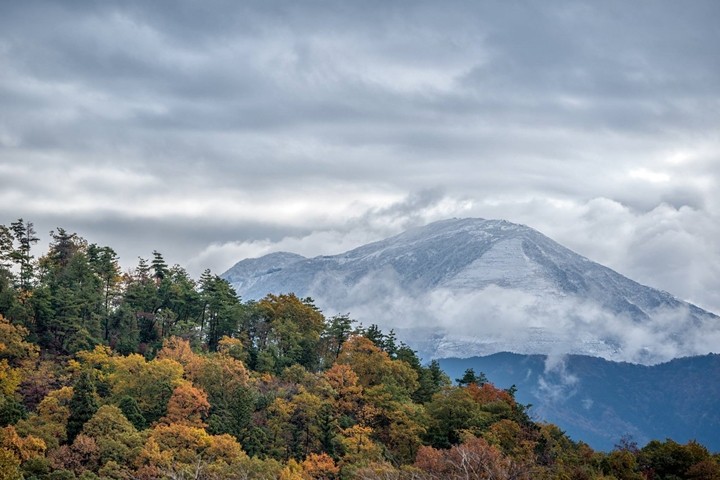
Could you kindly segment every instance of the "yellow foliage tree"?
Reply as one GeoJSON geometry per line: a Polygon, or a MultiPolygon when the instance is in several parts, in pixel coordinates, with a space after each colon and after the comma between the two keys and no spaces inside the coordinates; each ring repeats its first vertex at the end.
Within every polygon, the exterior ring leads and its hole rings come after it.
{"type": "Polygon", "coordinates": [[[67,422],[70,414],[69,403],[73,395],[73,391],[72,387],[64,387],[51,392],[41,401],[36,412],[32,414],[25,420],[20,420],[16,425],[18,432],[24,436],[32,435],[42,439],[45,443],[48,449],[56,448],[67,439],[67,422]]]}
{"type": "Polygon", "coordinates": [[[198,360],[198,356],[191,349],[189,341],[173,335],[165,340],[161,349],[157,355],[157,359],[170,359],[175,361],[182,365],[185,368],[198,360]]]}
{"type": "Polygon", "coordinates": [[[146,361],[144,357],[135,354],[124,357],[117,357],[114,361],[113,371],[108,377],[108,381],[111,386],[114,401],[118,401],[125,396],[129,396],[135,399],[142,414],[149,423],[155,422],[166,414],[168,402],[175,388],[183,382],[183,368],[181,364],[169,358],[146,361]]]}
{"type": "Polygon", "coordinates": [[[22,480],[23,476],[20,469],[21,461],[9,450],[4,448],[0,448],[0,480],[22,480]]]}
{"type": "Polygon", "coordinates": [[[366,465],[372,462],[380,461],[382,457],[382,450],[380,446],[371,439],[372,430],[371,428],[359,425],[355,425],[342,431],[341,443],[342,443],[344,454],[342,461],[342,465],[352,465],[357,466],[366,465]]]}
{"type": "Polygon", "coordinates": [[[360,402],[363,388],[359,385],[359,377],[349,365],[339,364],[336,363],[328,370],[323,375],[333,390],[333,404],[336,411],[340,414],[348,415],[357,411],[360,402]]]}
{"type": "Polygon", "coordinates": [[[22,462],[26,461],[34,457],[43,456],[46,449],[46,443],[41,439],[31,435],[25,437],[21,437],[13,426],[8,426],[0,430],[0,447],[9,451],[14,455],[22,462]]]}
{"type": "Polygon", "coordinates": [[[9,361],[11,365],[16,367],[26,360],[32,360],[37,358],[39,349],[36,345],[25,341],[29,333],[27,329],[22,326],[13,324],[7,319],[0,315],[0,359],[9,361]]]}
{"type": "Polygon", "coordinates": [[[383,351],[370,340],[361,336],[352,336],[342,346],[337,363],[350,366],[358,376],[360,384],[365,388],[382,384],[396,386],[398,394],[409,397],[418,387],[417,373],[405,362],[398,360],[392,360],[387,353],[383,351]]]}
{"type": "Polygon", "coordinates": [[[302,469],[309,478],[316,480],[330,480],[338,477],[340,470],[336,463],[330,456],[325,453],[316,454],[314,453],[310,453],[301,464],[302,469]]]}

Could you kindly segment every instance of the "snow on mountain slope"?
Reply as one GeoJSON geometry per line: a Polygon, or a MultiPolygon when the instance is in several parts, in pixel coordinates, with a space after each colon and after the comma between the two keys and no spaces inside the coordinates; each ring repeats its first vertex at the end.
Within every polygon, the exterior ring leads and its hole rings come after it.
{"type": "Polygon", "coordinates": [[[278,253],[239,262],[224,274],[244,299],[260,299],[268,293],[293,292],[302,297],[311,295],[326,314],[347,313],[364,324],[376,323],[385,329],[394,328],[400,337],[425,357],[467,357],[505,351],[530,354],[567,353],[583,354],[641,363],[655,363],[677,357],[717,351],[720,342],[720,318],[675,298],[668,293],[646,287],[577,254],[528,227],[499,220],[453,219],[433,223],[338,255],[308,258],[288,253],[278,253]]]}

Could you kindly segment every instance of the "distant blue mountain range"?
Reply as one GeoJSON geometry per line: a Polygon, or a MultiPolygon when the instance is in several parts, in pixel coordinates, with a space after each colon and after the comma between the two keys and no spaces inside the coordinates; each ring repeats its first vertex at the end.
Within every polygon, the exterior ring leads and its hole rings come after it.
{"type": "Polygon", "coordinates": [[[596,449],[610,450],[623,435],[629,435],[641,446],[651,439],[663,440],[670,438],[681,443],[694,439],[708,447],[711,451],[720,452],[720,355],[716,354],[678,359],[652,366],[607,361],[600,358],[571,355],[557,358],[538,355],[521,355],[509,353],[500,353],[488,356],[461,359],[451,358],[440,360],[441,367],[454,379],[460,378],[467,368],[473,368],[476,373],[484,372],[490,381],[502,388],[517,385],[516,399],[523,404],[532,404],[531,417],[557,424],[574,439],[584,441],[596,449]]]}

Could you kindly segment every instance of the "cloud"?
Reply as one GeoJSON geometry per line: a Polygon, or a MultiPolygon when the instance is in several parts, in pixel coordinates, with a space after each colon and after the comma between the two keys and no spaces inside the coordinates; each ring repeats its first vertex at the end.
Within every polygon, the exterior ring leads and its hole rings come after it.
{"type": "Polygon", "coordinates": [[[720,340],[720,327],[716,317],[696,317],[685,307],[655,309],[647,312],[650,318],[641,322],[624,313],[616,313],[588,298],[552,293],[552,287],[533,291],[494,285],[472,289],[450,289],[441,287],[426,291],[408,286],[391,267],[364,276],[350,285],[331,274],[317,276],[306,291],[327,314],[348,313],[365,326],[375,323],[385,330],[394,329],[402,339],[426,358],[465,357],[507,351],[528,354],[547,354],[547,359],[540,389],[552,398],[570,395],[576,380],[565,368],[564,357],[568,354],[591,354],[611,360],[647,364],[653,364],[684,356],[701,355],[716,351],[720,340]]]}
{"type": "Polygon", "coordinates": [[[35,223],[41,235],[58,225],[116,249],[126,267],[155,249],[197,274],[207,267],[220,272],[242,258],[280,249],[315,255],[336,253],[445,216],[501,218],[530,225],[567,246],[630,277],[720,313],[719,191],[720,71],[717,60],[719,3],[710,0],[684,5],[669,1],[629,6],[624,2],[556,2],[538,5],[470,2],[391,4],[384,2],[215,2],[21,2],[5,6],[0,21],[0,224],[22,217],[35,223]]]}

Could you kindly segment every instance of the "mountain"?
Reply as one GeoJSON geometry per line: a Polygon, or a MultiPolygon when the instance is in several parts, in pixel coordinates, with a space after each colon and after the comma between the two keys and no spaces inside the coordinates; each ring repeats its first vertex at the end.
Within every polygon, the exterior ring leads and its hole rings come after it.
{"type": "Polygon", "coordinates": [[[531,405],[530,416],[557,424],[573,439],[584,441],[596,449],[609,450],[625,435],[630,435],[641,447],[650,440],[670,438],[681,443],[695,439],[717,453],[720,449],[720,355],[709,355],[676,359],[669,362],[651,366],[606,361],[601,358],[571,355],[562,357],[502,353],[484,357],[440,360],[441,367],[453,378],[460,378],[468,367],[485,373],[488,379],[501,388],[517,385],[517,401],[531,405]]]}
{"type": "Polygon", "coordinates": [[[716,351],[720,342],[720,319],[713,314],[678,299],[668,293],[643,286],[564,247],[531,228],[501,220],[451,219],[408,230],[399,235],[337,255],[308,258],[289,253],[275,253],[256,259],[242,260],[223,275],[244,299],[260,299],[268,293],[293,292],[302,297],[310,296],[326,314],[347,313],[366,325],[374,322],[386,330],[391,328],[424,358],[480,356],[505,351],[527,354],[568,353],[603,357],[607,359],[652,364],[683,356],[700,355],[716,351]]]}

